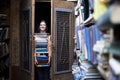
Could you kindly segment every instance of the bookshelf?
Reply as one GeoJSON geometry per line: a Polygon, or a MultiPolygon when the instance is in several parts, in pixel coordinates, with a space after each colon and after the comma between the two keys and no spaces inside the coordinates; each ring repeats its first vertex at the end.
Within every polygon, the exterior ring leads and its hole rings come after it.
{"type": "MultiPolygon", "coordinates": [[[[103,66],[98,65],[97,67],[99,71],[105,80],[119,80],[120,78],[120,26],[119,28],[120,24],[120,19],[118,18],[114,18],[119,16],[120,8],[117,7],[120,7],[120,5],[115,3],[113,3],[115,4],[109,7],[108,8],[108,9],[102,17],[102,18],[101,18],[97,21],[100,22],[98,21],[102,19],[103,19],[100,24],[98,24],[99,31],[100,29],[103,34],[102,37],[103,37],[103,41],[106,43],[100,45],[104,46],[101,50],[97,48],[100,47],[100,46],[96,44],[98,43],[94,44],[97,45],[93,47],[97,47],[93,49],[95,50],[94,51],[98,52],[98,55],[102,57],[97,61],[99,61],[103,59],[103,56],[100,55],[103,54],[101,55],[107,54],[108,59],[106,58],[104,59],[107,59],[107,67],[103,68],[103,66]],[[104,21],[103,17],[105,17],[107,18],[104,21]],[[105,15],[110,15],[108,16],[106,17],[107,16],[105,15]],[[107,23],[104,23],[105,22],[107,23]]],[[[103,61],[102,64],[104,63],[103,61]]]]}
{"type": "MultiPolygon", "coordinates": [[[[92,62],[94,66],[94,60],[96,60],[95,65],[97,69],[100,72],[94,74],[96,74],[98,76],[99,73],[100,73],[102,77],[106,80],[120,80],[120,20],[119,16],[120,12],[120,1],[118,0],[116,0],[110,3],[113,5],[109,5],[109,6],[106,12],[102,15],[101,16],[98,20],[99,21],[96,21],[95,25],[102,34],[103,35],[98,36],[98,33],[93,33],[93,36],[89,37],[92,39],[87,38],[86,42],[83,42],[79,45],[83,45],[82,46],[81,50],[83,50],[81,54],[81,55],[78,56],[80,67],[80,68],[86,72],[88,72],[88,71],[91,73],[88,75],[92,75],[93,73],[89,71],[89,69],[85,68],[85,66],[81,64],[83,63],[87,63],[89,56],[86,58],[85,54],[89,54],[90,50],[88,49],[94,48],[92,49],[95,53],[95,57],[91,56],[93,53],[94,52],[90,53],[90,58],[92,58],[91,62],[92,62]],[[94,42],[94,39],[96,36],[97,40],[92,48],[92,46],[87,46],[88,52],[86,52],[86,45],[88,40],[90,42],[88,42],[89,44],[87,45],[95,43],[94,42]],[[98,37],[101,37],[99,40],[98,37]]],[[[83,31],[81,30],[83,34],[85,34],[84,30],[85,30],[87,26],[87,29],[93,27],[90,25],[91,26],[84,25],[84,27],[85,27],[83,31]]],[[[89,78],[91,79],[92,80],[96,80],[90,78],[93,78],[93,76],[84,76],[83,80],[85,80],[89,78]]],[[[81,40],[81,41],[85,41],[86,35],[81,40]]],[[[86,33],[87,35],[88,38],[90,33],[86,33]]],[[[88,0],[91,1],[93,0],[88,0]]],[[[113,0],[108,0],[111,1],[113,0]]],[[[82,36],[84,35],[79,35],[82,36]]],[[[87,30],[86,32],[88,32],[87,30]]],[[[77,44],[79,44],[78,42],[77,44]]],[[[87,65],[89,65],[88,63],[87,65]]]]}
{"type": "Polygon", "coordinates": [[[9,79],[9,61],[10,63],[9,58],[9,34],[10,22],[9,18],[10,19],[9,15],[10,11],[9,13],[9,6],[8,8],[9,5],[6,1],[4,4],[0,3],[0,8],[1,6],[0,11],[0,80],[5,80],[9,79]]]}
{"type": "Polygon", "coordinates": [[[2,16],[2,14],[0,14],[1,15],[0,18],[1,23],[0,24],[0,54],[1,52],[0,57],[1,58],[8,54],[9,52],[8,48],[9,40],[9,36],[8,38],[9,34],[9,25],[8,25],[4,23],[2,23],[2,21],[3,19],[1,18],[6,16],[4,16],[5,14],[2,16]]]}

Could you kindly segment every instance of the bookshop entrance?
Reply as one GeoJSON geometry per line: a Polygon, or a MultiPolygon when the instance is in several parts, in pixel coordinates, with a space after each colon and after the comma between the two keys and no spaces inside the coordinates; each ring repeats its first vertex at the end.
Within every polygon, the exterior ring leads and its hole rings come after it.
{"type": "Polygon", "coordinates": [[[46,31],[51,35],[52,45],[52,53],[51,72],[51,80],[73,80],[72,73],[72,68],[71,68],[73,61],[74,42],[73,40],[74,34],[74,4],[71,2],[59,0],[21,0],[20,9],[21,7],[21,17],[20,22],[21,26],[20,30],[21,36],[21,54],[20,52],[21,58],[21,62],[20,60],[21,65],[21,69],[20,73],[22,80],[34,80],[35,76],[34,63],[34,54],[33,56],[34,50],[33,35],[39,32],[39,25],[41,20],[45,20],[47,25],[48,30],[46,31]],[[67,76],[69,77],[66,77],[67,76]]]}

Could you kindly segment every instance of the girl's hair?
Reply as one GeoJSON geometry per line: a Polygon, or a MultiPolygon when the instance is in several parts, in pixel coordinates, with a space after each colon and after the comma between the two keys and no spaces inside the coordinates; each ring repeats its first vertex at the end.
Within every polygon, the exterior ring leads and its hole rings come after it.
{"type": "Polygon", "coordinates": [[[46,21],[45,20],[41,20],[40,23],[42,22],[46,23],[46,21]]]}

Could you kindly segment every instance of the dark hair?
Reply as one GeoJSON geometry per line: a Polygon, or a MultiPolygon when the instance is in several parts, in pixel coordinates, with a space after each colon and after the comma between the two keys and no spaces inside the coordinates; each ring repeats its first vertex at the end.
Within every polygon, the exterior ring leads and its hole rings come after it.
{"type": "Polygon", "coordinates": [[[47,23],[46,22],[45,20],[41,20],[40,23],[43,22],[47,23]]]}

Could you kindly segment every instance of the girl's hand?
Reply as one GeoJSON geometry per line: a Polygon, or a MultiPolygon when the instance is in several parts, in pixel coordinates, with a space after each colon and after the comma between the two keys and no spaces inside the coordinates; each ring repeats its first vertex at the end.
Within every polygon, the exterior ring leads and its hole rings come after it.
{"type": "Polygon", "coordinates": [[[50,66],[51,58],[52,57],[49,57],[48,59],[48,63],[50,66]]]}
{"type": "Polygon", "coordinates": [[[38,64],[38,62],[36,58],[35,59],[35,64],[38,64]]]}

